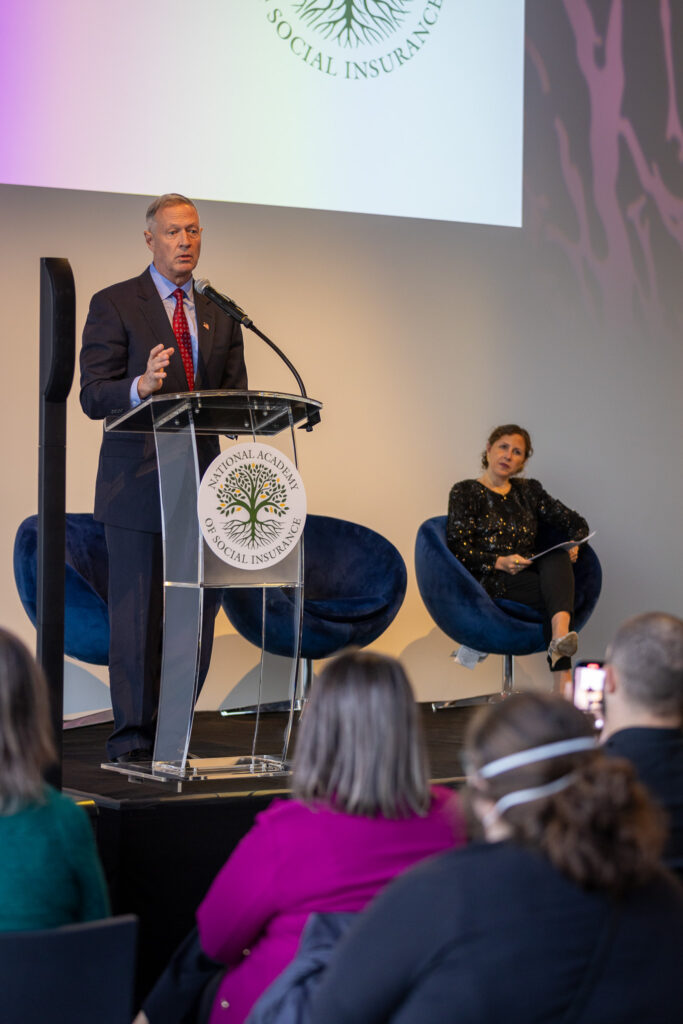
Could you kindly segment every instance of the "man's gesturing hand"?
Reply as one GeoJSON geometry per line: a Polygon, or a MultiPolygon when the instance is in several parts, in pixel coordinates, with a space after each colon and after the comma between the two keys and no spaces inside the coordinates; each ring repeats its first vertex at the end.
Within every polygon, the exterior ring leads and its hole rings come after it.
{"type": "Polygon", "coordinates": [[[166,376],[165,368],[168,364],[171,356],[174,351],[174,347],[166,348],[160,344],[151,349],[145,373],[139,378],[137,386],[138,393],[141,399],[145,399],[160,389],[166,376]]]}

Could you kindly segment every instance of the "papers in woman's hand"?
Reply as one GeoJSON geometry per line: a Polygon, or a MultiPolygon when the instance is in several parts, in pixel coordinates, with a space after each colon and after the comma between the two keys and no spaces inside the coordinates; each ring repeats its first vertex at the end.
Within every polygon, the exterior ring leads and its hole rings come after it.
{"type": "Polygon", "coordinates": [[[585,543],[593,537],[596,531],[593,531],[584,538],[580,540],[571,540],[557,544],[533,555],[529,560],[533,561],[541,557],[554,550],[561,549],[569,551],[572,548],[585,543]]]}

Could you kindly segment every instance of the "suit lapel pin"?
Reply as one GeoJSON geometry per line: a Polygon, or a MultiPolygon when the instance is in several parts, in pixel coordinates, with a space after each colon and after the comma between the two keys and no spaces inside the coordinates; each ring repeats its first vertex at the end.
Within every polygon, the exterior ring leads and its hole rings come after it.
{"type": "Polygon", "coordinates": [[[209,323],[207,322],[202,322],[202,326],[205,330],[209,330],[209,323]]]}

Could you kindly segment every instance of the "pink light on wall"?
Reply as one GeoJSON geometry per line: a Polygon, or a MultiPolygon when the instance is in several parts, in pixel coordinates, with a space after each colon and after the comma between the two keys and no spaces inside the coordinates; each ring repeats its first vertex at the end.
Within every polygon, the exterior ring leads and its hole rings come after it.
{"type": "Polygon", "coordinates": [[[670,0],[660,0],[659,4],[626,6],[619,0],[600,5],[584,0],[562,0],[567,21],[567,44],[573,47],[573,80],[550,59],[550,47],[544,39],[527,38],[527,54],[547,117],[552,120],[560,182],[565,194],[538,185],[531,167],[526,176],[526,222],[534,227],[537,239],[557,247],[570,263],[586,304],[613,326],[632,322],[634,317],[653,327],[669,317],[669,327],[683,328],[683,303],[663,303],[662,288],[669,293],[676,275],[683,284],[683,138],[676,91],[683,61],[683,18],[674,24],[670,0]],[[569,88],[584,93],[586,123],[578,127],[566,110],[562,96],[569,88]],[[633,44],[636,30],[645,28],[657,49],[656,68],[650,47],[648,61],[633,44]],[[646,105],[637,102],[641,90],[647,90],[647,106],[655,112],[654,126],[643,117],[646,105]],[[624,24],[636,11],[645,25],[624,24]]]}

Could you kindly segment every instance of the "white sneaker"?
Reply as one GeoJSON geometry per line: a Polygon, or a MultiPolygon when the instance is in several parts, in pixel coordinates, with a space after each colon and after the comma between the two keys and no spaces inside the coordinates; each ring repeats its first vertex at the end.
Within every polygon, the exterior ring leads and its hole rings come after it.
{"type": "Polygon", "coordinates": [[[462,666],[472,670],[476,667],[479,662],[484,660],[488,657],[488,653],[481,652],[463,645],[461,645],[457,651],[452,656],[456,662],[462,666]]]}
{"type": "Polygon", "coordinates": [[[576,652],[578,648],[578,634],[572,631],[562,637],[552,640],[548,648],[548,658],[550,662],[551,670],[555,667],[557,661],[564,657],[572,657],[576,652]]]}

